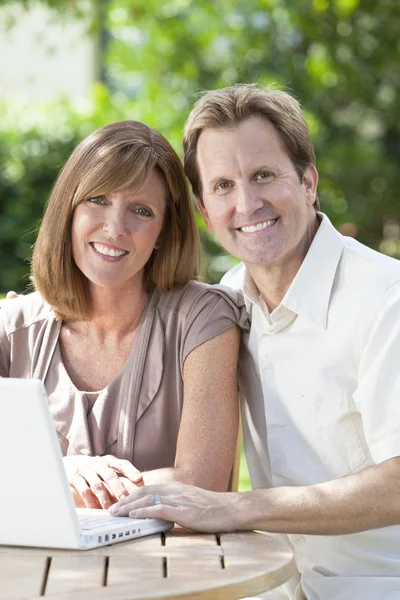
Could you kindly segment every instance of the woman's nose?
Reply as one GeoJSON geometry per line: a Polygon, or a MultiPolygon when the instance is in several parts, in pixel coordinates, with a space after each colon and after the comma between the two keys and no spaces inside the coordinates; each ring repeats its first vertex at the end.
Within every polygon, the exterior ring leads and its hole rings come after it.
{"type": "Polygon", "coordinates": [[[125,216],[119,212],[115,212],[108,215],[103,227],[104,231],[113,239],[126,235],[127,231],[125,216]]]}

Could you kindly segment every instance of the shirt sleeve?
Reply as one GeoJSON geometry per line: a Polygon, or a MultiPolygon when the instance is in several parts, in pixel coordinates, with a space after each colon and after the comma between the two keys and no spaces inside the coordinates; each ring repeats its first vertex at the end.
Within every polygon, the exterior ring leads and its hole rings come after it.
{"type": "Polygon", "coordinates": [[[400,325],[400,283],[396,283],[387,289],[376,310],[371,321],[362,350],[359,368],[358,386],[354,393],[354,400],[362,415],[365,437],[373,459],[375,463],[379,463],[390,458],[400,456],[400,325]]]}
{"type": "Polygon", "coordinates": [[[232,327],[238,326],[244,331],[249,331],[249,322],[242,295],[238,292],[230,291],[221,286],[206,289],[196,297],[188,313],[184,328],[183,337],[183,342],[181,356],[181,367],[188,355],[197,347],[216,336],[223,333],[232,327]]]}
{"type": "Polygon", "coordinates": [[[11,347],[9,338],[7,334],[5,324],[3,311],[1,309],[1,302],[0,304],[0,377],[8,377],[10,369],[10,357],[11,347]]]}

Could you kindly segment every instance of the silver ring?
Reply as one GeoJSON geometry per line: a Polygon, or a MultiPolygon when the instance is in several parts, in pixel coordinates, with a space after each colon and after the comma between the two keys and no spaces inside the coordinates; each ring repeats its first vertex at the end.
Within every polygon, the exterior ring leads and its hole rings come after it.
{"type": "Polygon", "coordinates": [[[160,496],[156,494],[155,496],[154,494],[154,498],[153,503],[154,505],[158,505],[162,503],[161,500],[160,496]]]}

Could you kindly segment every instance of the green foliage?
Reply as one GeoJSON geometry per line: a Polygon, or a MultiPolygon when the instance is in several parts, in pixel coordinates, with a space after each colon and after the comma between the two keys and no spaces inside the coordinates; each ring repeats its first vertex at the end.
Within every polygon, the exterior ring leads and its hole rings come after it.
{"type": "MultiPolygon", "coordinates": [[[[400,204],[396,196],[400,185],[400,118],[398,66],[400,62],[400,3],[388,0],[246,0],[209,2],[205,0],[97,0],[91,3],[95,25],[101,25],[101,15],[110,35],[104,58],[108,84],[94,86],[92,107],[84,114],[78,114],[62,103],[46,111],[46,126],[20,129],[18,114],[0,133],[0,289],[17,286],[26,270],[26,260],[34,238],[33,229],[58,169],[76,142],[94,128],[117,119],[130,118],[142,120],[158,129],[171,140],[176,149],[180,152],[183,123],[199,91],[245,81],[282,86],[296,96],[305,108],[316,149],[320,180],[319,191],[322,207],[336,225],[371,246],[400,258],[400,204]]],[[[199,217],[204,253],[205,277],[214,282],[232,263],[212,236],[207,234],[199,217]]],[[[59,12],[68,11],[80,15],[81,2],[42,1],[59,12]]]]}
{"type": "Polygon", "coordinates": [[[244,449],[242,448],[240,460],[239,476],[238,491],[243,492],[251,491],[252,487],[248,467],[244,451],[244,449]]]}
{"type": "Polygon", "coordinates": [[[21,291],[30,283],[27,278],[28,262],[35,237],[36,224],[43,211],[43,207],[56,173],[74,144],[75,139],[61,140],[56,137],[44,137],[40,131],[33,129],[24,133],[14,130],[0,133],[0,290],[14,289],[21,291]]]}

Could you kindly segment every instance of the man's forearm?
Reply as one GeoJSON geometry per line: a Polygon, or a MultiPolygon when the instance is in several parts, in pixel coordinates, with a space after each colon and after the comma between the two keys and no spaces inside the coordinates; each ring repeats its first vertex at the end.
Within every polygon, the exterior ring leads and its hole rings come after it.
{"type": "Polygon", "coordinates": [[[329,535],[355,533],[361,531],[400,523],[400,458],[394,458],[355,474],[322,484],[299,487],[281,487],[264,490],[255,490],[239,496],[235,513],[236,529],[257,529],[271,532],[300,533],[319,535],[329,535]]]}

